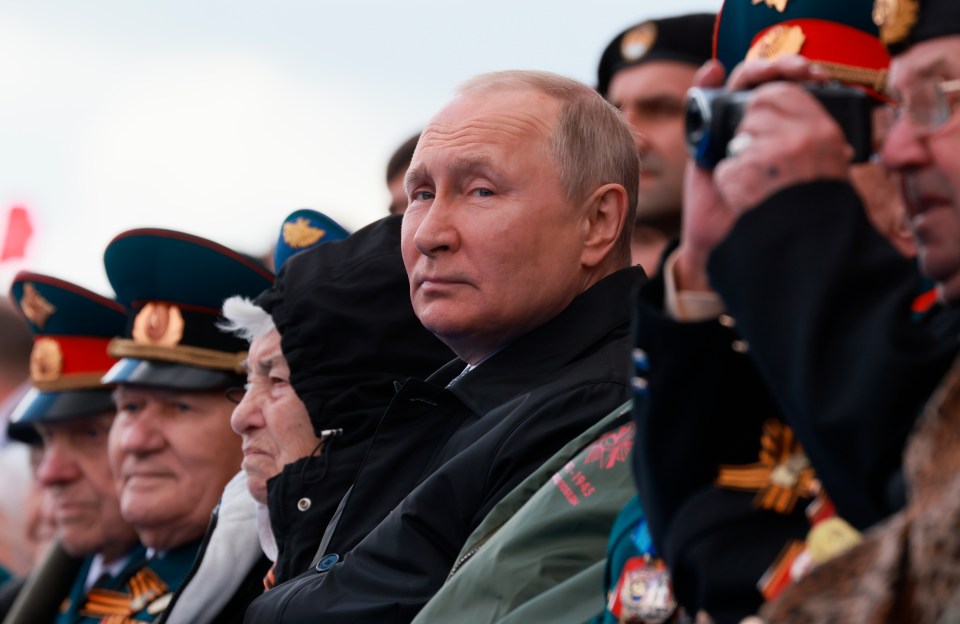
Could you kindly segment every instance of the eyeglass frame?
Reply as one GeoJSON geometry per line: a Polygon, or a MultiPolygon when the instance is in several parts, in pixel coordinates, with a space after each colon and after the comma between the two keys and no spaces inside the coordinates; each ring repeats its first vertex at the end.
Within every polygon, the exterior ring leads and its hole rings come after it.
{"type": "MultiPolygon", "coordinates": [[[[935,97],[934,104],[936,110],[932,110],[931,121],[926,121],[917,117],[916,110],[912,108],[910,99],[906,100],[901,105],[888,107],[892,114],[887,130],[891,130],[905,111],[909,117],[914,133],[919,137],[927,137],[937,132],[947,123],[954,112],[954,108],[947,98],[947,94],[960,93],[960,79],[945,80],[938,78],[927,78],[923,84],[932,83],[935,97]]],[[[918,85],[910,91],[914,93],[923,85],[918,85]]]]}

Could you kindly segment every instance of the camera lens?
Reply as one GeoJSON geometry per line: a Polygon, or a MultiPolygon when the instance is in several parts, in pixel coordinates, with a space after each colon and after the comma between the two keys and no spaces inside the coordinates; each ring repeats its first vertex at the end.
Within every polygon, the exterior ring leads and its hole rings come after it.
{"type": "Polygon", "coordinates": [[[687,92],[687,97],[685,121],[685,127],[686,141],[689,153],[693,156],[697,156],[701,142],[704,138],[710,126],[711,120],[711,108],[709,99],[702,89],[694,87],[687,92]]]}

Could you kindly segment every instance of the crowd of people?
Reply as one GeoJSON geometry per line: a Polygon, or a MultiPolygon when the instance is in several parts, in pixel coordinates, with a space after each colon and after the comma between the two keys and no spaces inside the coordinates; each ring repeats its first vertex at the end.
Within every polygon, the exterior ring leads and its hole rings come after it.
{"type": "Polygon", "coordinates": [[[960,314],[960,5],[954,0],[727,0],[718,12],[646,20],[624,30],[604,50],[593,87],[546,71],[500,71],[471,78],[388,163],[389,215],[353,233],[311,209],[295,211],[282,223],[274,256],[268,264],[183,231],[144,228],[119,233],[103,252],[112,300],[50,275],[22,272],[11,285],[11,309],[0,309],[0,463],[10,491],[0,512],[0,617],[4,623],[567,622],[571,624],[801,622],[960,622],[960,314]]]}

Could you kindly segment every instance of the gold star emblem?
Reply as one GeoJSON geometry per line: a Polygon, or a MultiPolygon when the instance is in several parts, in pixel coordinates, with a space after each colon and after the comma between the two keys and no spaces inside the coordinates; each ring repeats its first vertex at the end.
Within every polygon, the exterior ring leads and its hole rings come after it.
{"type": "Polygon", "coordinates": [[[283,239],[286,244],[293,248],[298,249],[309,247],[324,237],[326,233],[325,230],[311,226],[308,219],[299,216],[294,223],[284,223],[283,228],[283,239]]]}
{"type": "Polygon", "coordinates": [[[40,294],[32,283],[28,282],[24,284],[22,297],[20,303],[21,308],[25,316],[35,325],[40,329],[43,329],[48,319],[56,312],[56,308],[40,294]]]}

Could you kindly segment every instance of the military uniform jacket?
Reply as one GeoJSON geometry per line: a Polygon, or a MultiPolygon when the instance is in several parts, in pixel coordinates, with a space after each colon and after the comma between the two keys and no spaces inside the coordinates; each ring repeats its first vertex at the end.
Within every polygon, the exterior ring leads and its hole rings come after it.
{"type": "Polygon", "coordinates": [[[388,409],[367,458],[378,457],[380,471],[372,475],[365,464],[336,524],[348,524],[351,518],[364,516],[362,506],[383,491],[394,497],[393,480],[420,482],[413,491],[352,550],[337,552],[336,528],[317,568],[258,597],[248,610],[245,622],[409,622],[444,582],[467,538],[495,504],[565,444],[629,398],[626,364],[629,356],[629,293],[643,277],[642,269],[628,269],[608,276],[580,296],[555,318],[512,343],[447,388],[465,367],[459,360],[443,368],[424,383],[410,381],[402,387],[388,409]],[[419,450],[411,466],[404,454],[409,445],[425,442],[400,435],[393,437],[408,444],[400,449],[377,447],[382,431],[388,432],[393,419],[409,422],[429,432],[430,425],[456,428],[447,440],[419,450]]]}
{"type": "Polygon", "coordinates": [[[723,299],[753,357],[841,515],[858,528],[866,528],[903,506],[905,500],[900,469],[905,442],[922,406],[949,367],[958,350],[960,315],[950,309],[931,316],[922,323],[911,322],[911,305],[922,279],[913,262],[901,257],[868,222],[861,201],[848,183],[823,181],[789,187],[741,217],[729,236],[712,254],[709,265],[710,280],[723,299]]]}
{"type": "Polygon", "coordinates": [[[754,507],[754,493],[722,489],[715,484],[719,466],[757,463],[763,424],[768,418],[781,418],[781,411],[746,351],[734,320],[728,316],[697,322],[678,322],[664,313],[665,284],[662,271],[639,289],[635,316],[634,343],[647,354],[647,401],[636,403],[633,413],[637,425],[636,444],[633,460],[640,496],[653,541],[670,568],[677,600],[692,614],[705,609],[717,623],[736,622],[755,613],[764,600],[756,585],[790,539],[803,539],[810,528],[801,502],[789,515],[754,507]]]}

